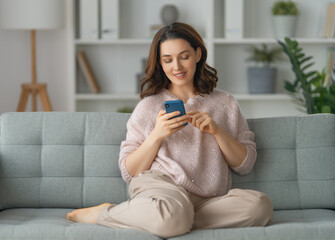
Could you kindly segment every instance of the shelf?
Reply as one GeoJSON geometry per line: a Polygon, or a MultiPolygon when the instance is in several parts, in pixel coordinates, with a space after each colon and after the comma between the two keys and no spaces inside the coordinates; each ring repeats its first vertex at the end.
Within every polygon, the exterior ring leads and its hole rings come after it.
{"type": "MultiPolygon", "coordinates": [[[[124,39],[106,40],[102,39],[94,40],[76,39],[73,41],[75,45],[149,45],[152,43],[152,39],[132,39],[128,38],[130,39],[124,39]]],[[[206,44],[208,41],[207,39],[203,39],[206,44]]]]}
{"type": "MultiPolygon", "coordinates": [[[[76,61],[72,61],[74,70],[73,79],[74,91],[72,95],[74,111],[113,111],[126,106],[135,106],[140,99],[138,92],[137,94],[139,74],[143,74],[152,40],[151,26],[161,24],[160,14],[162,7],[168,3],[175,4],[180,12],[178,21],[189,23],[198,30],[204,41],[208,51],[207,62],[216,69],[219,77],[218,88],[231,93],[239,103],[247,118],[268,115],[295,114],[296,107],[289,94],[285,92],[284,81],[295,78],[288,60],[273,63],[278,70],[276,78],[275,94],[248,94],[247,68],[252,64],[246,61],[250,53],[247,48],[253,45],[268,44],[273,47],[279,44],[274,35],[272,23],[271,10],[274,0],[243,0],[244,8],[242,16],[235,15],[243,21],[243,39],[225,39],[224,12],[225,0],[179,0],[148,0],[144,1],[132,0],[115,0],[119,6],[113,10],[117,27],[116,39],[100,39],[90,40],[80,39],[80,27],[79,0],[72,0],[74,8],[73,15],[74,23],[72,43],[73,53],[73,60],[76,60],[76,52],[85,51],[94,73],[99,82],[102,93],[94,94],[90,92],[76,61]]],[[[327,66],[330,51],[329,47],[335,46],[335,38],[320,38],[320,29],[322,24],[319,20],[324,18],[324,8],[329,0],[296,0],[301,11],[297,25],[296,38],[306,54],[313,57],[315,64],[312,68],[320,70],[327,66]]]]}
{"type": "MultiPolygon", "coordinates": [[[[258,44],[262,43],[269,44],[275,44],[277,43],[277,39],[269,38],[255,38],[235,39],[229,39],[219,38],[215,38],[214,41],[215,44],[258,44]]],[[[296,40],[300,43],[303,44],[335,44],[335,38],[323,39],[325,38],[293,38],[296,40]]],[[[282,38],[281,41],[285,41],[282,38]]]]}
{"type": "Polygon", "coordinates": [[[292,98],[286,94],[275,93],[273,94],[235,94],[231,93],[235,98],[236,100],[241,101],[278,101],[289,100],[292,98]]]}
{"type": "MultiPolygon", "coordinates": [[[[140,100],[139,94],[129,93],[127,93],[123,94],[120,93],[116,94],[76,94],[75,98],[77,99],[75,100],[140,100]]],[[[290,100],[290,96],[286,94],[281,94],[277,93],[273,94],[251,94],[231,93],[235,98],[237,100],[241,100],[245,101],[248,100],[256,101],[273,100],[290,100]]]]}
{"type": "Polygon", "coordinates": [[[74,42],[77,45],[150,45],[152,41],[152,39],[124,39],[106,40],[101,39],[95,40],[89,40],[79,39],[75,39],[74,42]]]}
{"type": "MultiPolygon", "coordinates": [[[[77,45],[150,45],[153,39],[125,39],[105,40],[101,39],[95,40],[76,39],[72,42],[77,45]]],[[[257,44],[262,43],[271,44],[276,44],[278,39],[268,38],[255,38],[235,39],[216,38],[213,40],[214,44],[257,44]]],[[[324,39],[320,38],[293,38],[302,44],[335,44],[335,38],[324,39]]],[[[203,38],[204,42],[208,42],[208,40],[203,38]]],[[[282,38],[281,41],[285,41],[282,38]]]]}
{"type": "Polygon", "coordinates": [[[75,97],[76,100],[140,100],[139,94],[131,93],[119,93],[117,94],[76,94],[75,97]]]}

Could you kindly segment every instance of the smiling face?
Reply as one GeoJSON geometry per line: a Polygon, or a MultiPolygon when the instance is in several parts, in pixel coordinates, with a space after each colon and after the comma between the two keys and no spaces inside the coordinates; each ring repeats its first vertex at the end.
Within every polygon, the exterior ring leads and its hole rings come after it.
{"type": "Polygon", "coordinates": [[[171,87],[191,87],[193,90],[193,84],[194,76],[196,69],[196,65],[200,60],[201,56],[201,52],[200,48],[194,50],[191,46],[186,40],[182,39],[170,39],[161,43],[160,48],[160,63],[162,67],[164,72],[171,82],[171,87]]]}

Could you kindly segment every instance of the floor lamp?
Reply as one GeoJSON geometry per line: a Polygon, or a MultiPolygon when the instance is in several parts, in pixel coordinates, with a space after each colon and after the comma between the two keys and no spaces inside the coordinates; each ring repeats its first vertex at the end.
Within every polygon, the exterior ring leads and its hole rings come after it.
{"type": "Polygon", "coordinates": [[[31,48],[31,83],[23,83],[21,86],[21,93],[17,109],[17,111],[24,111],[30,94],[32,97],[32,111],[37,111],[37,96],[38,94],[44,111],[52,111],[51,103],[50,102],[47,91],[47,84],[37,82],[36,65],[36,30],[47,30],[59,28],[63,26],[64,12],[64,0],[0,0],[0,27],[4,29],[17,30],[30,30],[31,48]]]}

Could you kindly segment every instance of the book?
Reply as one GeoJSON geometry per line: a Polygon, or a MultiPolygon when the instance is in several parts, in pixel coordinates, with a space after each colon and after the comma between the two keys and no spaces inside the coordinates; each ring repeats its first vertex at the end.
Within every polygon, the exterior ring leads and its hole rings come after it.
{"type": "Polygon", "coordinates": [[[330,85],[334,84],[335,80],[335,48],[333,47],[328,47],[327,50],[327,64],[326,71],[325,82],[324,82],[326,86],[330,86],[330,85]]]}
{"type": "Polygon", "coordinates": [[[80,0],[79,3],[79,10],[80,28],[79,26],[80,32],[80,38],[83,39],[91,40],[95,40],[99,38],[99,0],[80,0]]]}
{"type": "Polygon", "coordinates": [[[101,38],[104,39],[117,39],[119,34],[118,33],[118,23],[119,15],[118,17],[119,11],[118,0],[101,0],[101,38]]]}
{"type": "Polygon", "coordinates": [[[224,9],[224,37],[228,39],[238,39],[243,38],[244,26],[243,27],[244,17],[243,19],[244,13],[244,0],[225,0],[224,9]]]}
{"type": "Polygon", "coordinates": [[[324,20],[324,22],[321,37],[327,38],[331,38],[334,37],[335,31],[335,3],[328,3],[327,5],[326,14],[324,20]]]}
{"type": "Polygon", "coordinates": [[[84,76],[84,77],[88,84],[90,88],[93,93],[99,93],[100,90],[99,87],[98,83],[91,68],[86,56],[85,52],[81,51],[80,50],[77,54],[77,58],[79,65],[80,68],[84,76]]]}

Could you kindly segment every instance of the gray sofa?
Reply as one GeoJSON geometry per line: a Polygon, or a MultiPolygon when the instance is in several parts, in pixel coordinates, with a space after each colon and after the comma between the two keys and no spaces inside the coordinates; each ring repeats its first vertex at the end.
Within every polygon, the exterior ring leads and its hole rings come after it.
{"type": "MultiPolygon", "coordinates": [[[[113,229],[97,225],[73,223],[65,219],[66,213],[76,208],[88,207],[106,202],[119,203],[127,199],[127,186],[122,180],[118,166],[118,155],[120,142],[125,138],[127,120],[130,114],[110,113],[65,113],[59,112],[39,113],[6,113],[1,116],[0,133],[0,239],[76,239],[81,240],[90,239],[143,239],[147,240],[160,238],[145,232],[136,230],[113,229]]],[[[250,129],[255,132],[258,151],[258,159],[253,171],[247,176],[233,176],[233,187],[254,189],[267,193],[273,201],[275,211],[273,220],[268,227],[204,230],[196,230],[172,239],[235,239],[275,239],[301,239],[335,239],[335,115],[311,115],[300,117],[290,117],[255,119],[248,119],[250,129]]]]}

